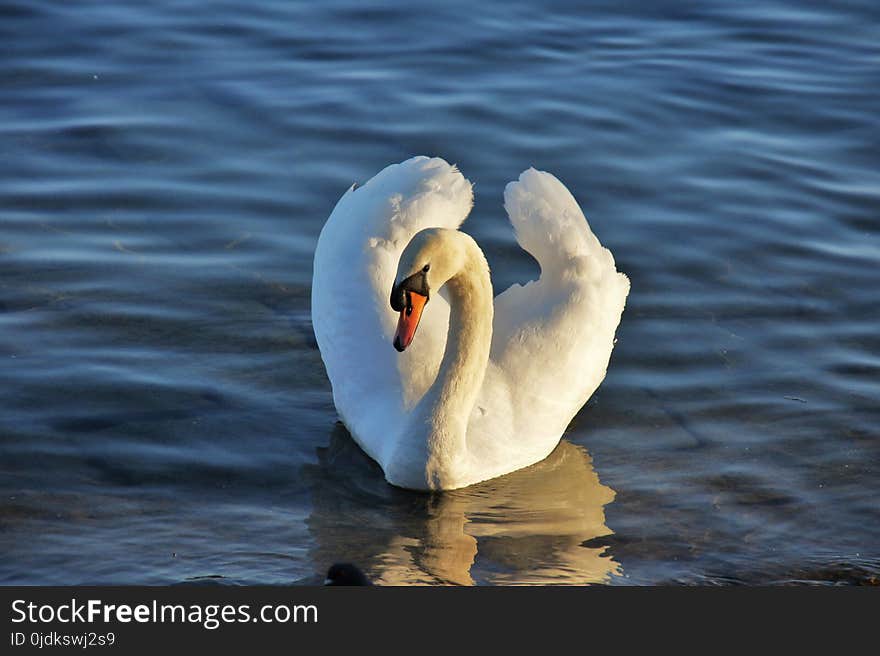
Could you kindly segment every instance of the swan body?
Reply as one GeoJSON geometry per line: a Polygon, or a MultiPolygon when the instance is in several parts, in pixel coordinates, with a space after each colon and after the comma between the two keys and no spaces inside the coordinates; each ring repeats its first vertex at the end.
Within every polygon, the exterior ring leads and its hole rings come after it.
{"type": "Polygon", "coordinates": [[[554,176],[530,168],[504,190],[505,206],[520,245],[539,262],[541,277],[523,286],[516,284],[494,298],[488,265],[475,240],[458,229],[472,208],[472,186],[455,167],[438,158],[416,157],[383,170],[364,185],[350,188],[340,199],[321,232],[315,253],[312,292],[312,324],[332,388],[335,407],[356,442],[381,466],[390,484],[417,490],[452,490],[505,474],[542,460],[554,449],[566,427],[604,378],[630,285],[626,276],[617,272],[612,254],[599,243],[572,195],[554,176]]]}

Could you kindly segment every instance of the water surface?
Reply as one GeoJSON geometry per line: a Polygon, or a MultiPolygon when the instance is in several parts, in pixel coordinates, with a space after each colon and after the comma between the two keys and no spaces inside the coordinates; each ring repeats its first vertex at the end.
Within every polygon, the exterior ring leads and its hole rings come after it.
{"type": "Polygon", "coordinates": [[[207,577],[229,583],[313,582],[333,560],[353,560],[384,583],[877,583],[880,578],[880,343],[877,330],[880,241],[880,14],[874,2],[657,4],[447,3],[432,8],[360,3],[8,2],[0,26],[0,144],[0,584],[174,583],[207,577]],[[311,328],[309,302],[312,255],[319,231],[337,199],[352,184],[414,154],[437,155],[457,164],[475,184],[476,205],[465,227],[486,250],[497,291],[537,275],[536,264],[518,248],[500,203],[503,186],[530,165],[553,172],[567,184],[633,284],[608,376],[548,460],[510,476],[442,496],[419,495],[390,488],[338,423],[311,328]]]}

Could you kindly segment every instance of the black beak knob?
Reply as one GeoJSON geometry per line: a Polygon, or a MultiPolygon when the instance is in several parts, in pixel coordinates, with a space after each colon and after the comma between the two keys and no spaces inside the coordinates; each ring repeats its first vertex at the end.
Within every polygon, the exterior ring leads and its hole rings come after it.
{"type": "Polygon", "coordinates": [[[400,312],[404,310],[406,306],[406,292],[402,285],[393,285],[390,297],[390,305],[395,312],[400,312]]]}

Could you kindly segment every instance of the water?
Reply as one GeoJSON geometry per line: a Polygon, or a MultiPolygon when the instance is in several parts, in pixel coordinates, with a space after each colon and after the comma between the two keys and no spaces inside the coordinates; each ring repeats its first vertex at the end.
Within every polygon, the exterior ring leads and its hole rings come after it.
{"type": "Polygon", "coordinates": [[[57,2],[32,0],[3,6],[0,86],[0,584],[174,583],[197,579],[234,583],[314,582],[335,560],[353,560],[382,583],[877,583],[880,578],[880,344],[877,330],[880,241],[880,19],[876,3],[713,3],[636,6],[449,2],[430,7],[344,3],[57,2]],[[475,185],[476,205],[466,227],[486,250],[498,291],[537,274],[536,264],[517,247],[501,206],[502,186],[530,165],[553,172],[569,186],[633,283],[608,376],[547,462],[469,489],[432,497],[392,489],[338,423],[310,324],[311,257],[322,224],[345,188],[412,154],[438,155],[458,164],[475,185]]]}

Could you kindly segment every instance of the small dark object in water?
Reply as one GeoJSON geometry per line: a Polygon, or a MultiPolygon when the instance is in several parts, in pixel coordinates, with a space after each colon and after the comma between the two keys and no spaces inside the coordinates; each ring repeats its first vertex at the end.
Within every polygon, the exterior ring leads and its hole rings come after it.
{"type": "Polygon", "coordinates": [[[354,565],[349,563],[336,563],[329,568],[324,584],[328,586],[369,586],[373,584],[360,569],[354,565]]]}

